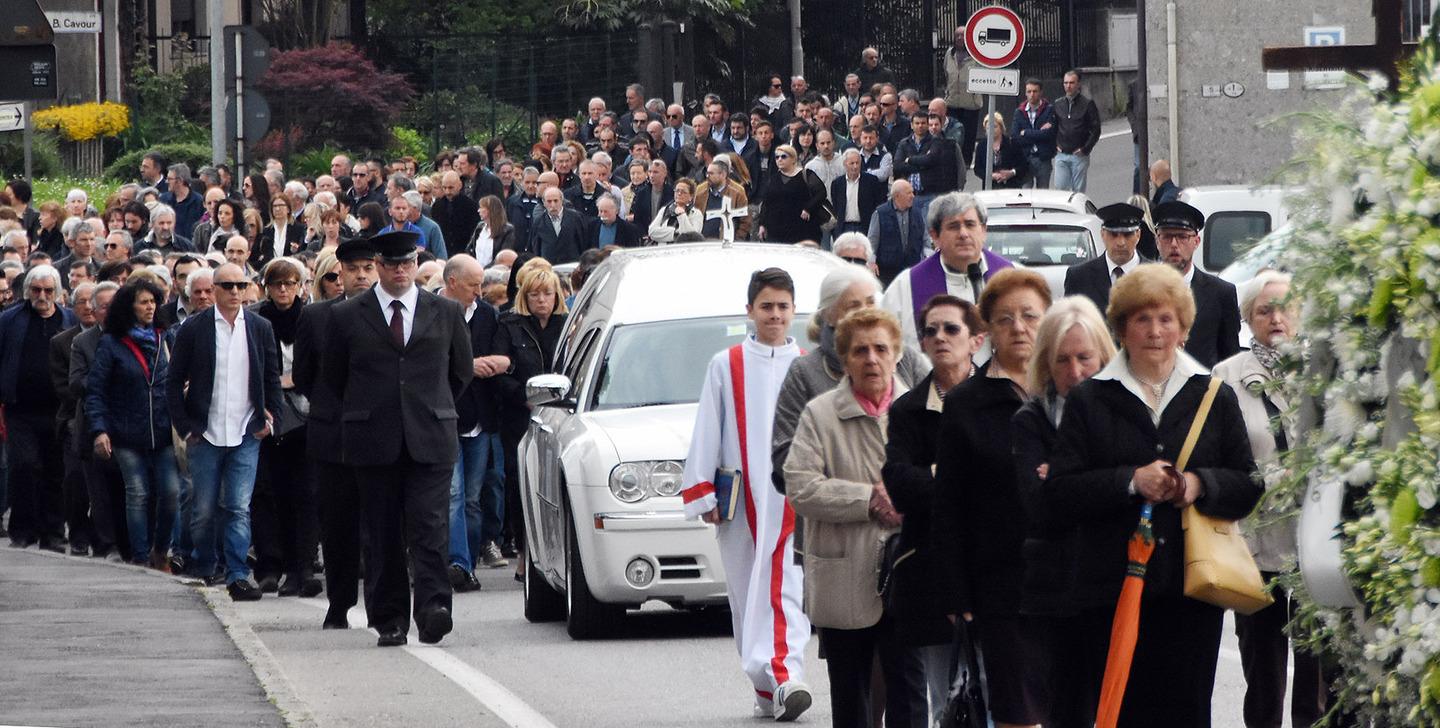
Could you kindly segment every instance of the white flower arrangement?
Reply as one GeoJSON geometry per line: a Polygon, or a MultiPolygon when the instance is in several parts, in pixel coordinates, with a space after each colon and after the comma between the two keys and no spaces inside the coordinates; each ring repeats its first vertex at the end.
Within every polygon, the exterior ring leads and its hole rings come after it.
{"type": "Polygon", "coordinates": [[[1440,397],[1436,397],[1440,373],[1440,71],[1435,40],[1424,43],[1407,69],[1398,93],[1388,94],[1383,76],[1360,85],[1332,112],[1315,117],[1299,134],[1297,148],[1310,150],[1296,167],[1304,177],[1304,192],[1291,202],[1295,235],[1279,265],[1293,272],[1302,335],[1284,384],[1318,409],[1313,426],[1283,458],[1283,473],[1267,472],[1267,506],[1298,512],[1306,489],[1318,483],[1344,483],[1347,507],[1340,530],[1344,570],[1362,605],[1359,609],[1326,607],[1309,598],[1299,578],[1285,579],[1304,605],[1291,629],[1295,638],[1332,659],[1343,673],[1336,681],[1338,725],[1440,726],[1440,397]]]}

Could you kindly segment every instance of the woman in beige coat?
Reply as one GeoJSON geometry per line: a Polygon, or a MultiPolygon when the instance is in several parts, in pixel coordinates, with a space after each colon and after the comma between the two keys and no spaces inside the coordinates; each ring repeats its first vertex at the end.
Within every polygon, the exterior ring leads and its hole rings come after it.
{"type": "MultiPolygon", "coordinates": [[[[1249,349],[1217,364],[1212,373],[1227,383],[1236,393],[1253,454],[1262,478],[1271,483],[1279,456],[1295,439],[1294,429],[1285,425],[1282,415],[1289,408],[1286,393],[1279,385],[1279,346],[1295,334],[1293,310],[1285,303],[1290,287],[1290,276],[1274,271],[1264,271],[1244,288],[1240,312],[1254,335],[1249,349]]],[[[1291,650],[1284,628],[1297,606],[1287,594],[1277,588],[1274,604],[1250,616],[1236,614],[1236,631],[1247,684],[1243,710],[1246,725],[1280,725],[1283,719],[1288,657],[1291,650]]],[[[1255,561],[1267,581],[1286,569],[1293,569],[1297,553],[1294,518],[1279,519],[1263,505],[1242,524],[1255,561]]],[[[1292,725],[1313,725],[1326,711],[1327,695],[1318,658],[1295,649],[1292,704],[1292,725]]]]}
{"type": "Polygon", "coordinates": [[[902,342],[899,322],[890,313],[868,307],[847,315],[837,326],[836,345],[846,372],[838,387],[811,400],[801,415],[784,468],[788,499],[805,524],[805,610],[818,631],[829,674],[833,725],[869,728],[873,712],[870,699],[871,669],[877,650],[886,686],[886,725],[891,726],[924,726],[929,722],[924,675],[918,651],[898,640],[892,620],[885,615],[878,589],[882,547],[889,536],[898,532],[901,521],[881,481],[889,405],[905,388],[893,377],[902,342]]]}

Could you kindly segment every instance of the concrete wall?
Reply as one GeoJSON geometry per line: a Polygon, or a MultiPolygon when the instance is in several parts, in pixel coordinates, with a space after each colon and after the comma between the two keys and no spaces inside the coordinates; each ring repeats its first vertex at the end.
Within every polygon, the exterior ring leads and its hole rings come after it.
{"type": "MultiPolygon", "coordinates": [[[[58,103],[65,104],[99,101],[99,34],[83,33],[56,33],[54,42],[57,60],[58,103]]],[[[94,11],[99,10],[94,0],[40,0],[41,9],[45,11],[94,11]]],[[[107,32],[114,27],[109,20],[105,18],[102,22],[107,32]]]]}
{"type": "Polygon", "coordinates": [[[1292,156],[1292,124],[1281,124],[1261,130],[1261,124],[1283,115],[1337,103],[1345,91],[1305,89],[1303,72],[1269,74],[1261,68],[1261,49],[1266,46],[1304,45],[1306,27],[1344,26],[1346,44],[1371,44],[1375,38],[1370,3],[1346,0],[1299,3],[1216,0],[1176,2],[1178,134],[1180,153],[1178,165],[1170,152],[1166,1],[1147,0],[1150,159],[1170,158],[1175,167],[1177,182],[1183,186],[1218,184],[1252,184],[1262,182],[1292,156]],[[1240,96],[1207,95],[1206,85],[1222,89],[1233,82],[1245,88],[1240,96]]]}

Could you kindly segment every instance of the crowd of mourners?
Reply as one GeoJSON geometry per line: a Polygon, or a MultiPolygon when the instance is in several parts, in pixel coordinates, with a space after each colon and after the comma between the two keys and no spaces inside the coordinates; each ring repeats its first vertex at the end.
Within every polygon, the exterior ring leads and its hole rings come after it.
{"type": "MultiPolygon", "coordinates": [[[[9,181],[0,198],[0,401],[3,405],[0,508],[10,545],[141,564],[223,585],[235,600],[328,593],[334,628],[359,598],[361,522],[352,474],[337,458],[340,423],[323,385],[324,319],[305,311],[375,287],[385,233],[412,232],[419,248],[415,283],[464,309],[476,377],[457,399],[459,458],[454,468],[448,514],[450,589],[477,590],[476,568],[524,567],[515,460],[529,416],[523,383],[552,368],[571,296],[608,254],[624,248],[723,239],[813,245],[851,263],[824,280],[811,336],[779,390],[773,425],[775,479],[798,515],[807,609],[827,656],[835,725],[929,725],[956,675],[955,624],[969,624],[983,660],[989,712],[996,725],[1091,725],[1114,612],[1140,503],[1153,503],[1157,549],[1151,561],[1123,725],[1208,725],[1223,610],[1182,595],[1182,507],[1233,520],[1251,515],[1265,486],[1258,475],[1294,437],[1277,377],[1283,343],[1295,334],[1286,276],[1268,271],[1240,293],[1192,264],[1203,219],[1171,196],[1103,209],[1105,254],[1071,269],[1060,300],[1040,274],[1013,265],[985,248],[986,209],[962,190],[970,168],[1004,186],[1058,182],[1081,189],[1099,125],[1072,72],[1059,115],[1034,83],[1011,123],[981,119],[980,102],[957,81],[971,62],[957,48],[947,52],[948,85],[929,101],[897,82],[872,49],[829,99],[798,77],[769,76],[751,101],[704,95],[688,107],[648,98],[631,84],[618,111],[597,97],[576,117],[543,122],[531,147],[512,150],[500,139],[421,160],[335,156],[328,175],[291,175],[274,159],[250,175],[145,156],[135,181],[102,200],[71,189],[64,200],[36,200],[26,179],[9,181]],[[1184,473],[1172,468],[1212,374],[1225,382],[1184,473]],[[883,564],[892,535],[908,564],[883,564]],[[874,578],[895,566],[883,592],[874,578]],[[1242,318],[1254,339],[1240,347],[1242,318]]],[[[1236,622],[1247,681],[1246,725],[1280,726],[1286,700],[1288,599],[1236,622]]],[[[1317,657],[1295,652],[1293,722],[1307,726],[1324,712],[1326,689],[1317,657]]],[[[1294,568],[1294,542],[1288,526],[1253,517],[1247,533],[1266,575],[1294,568]]]]}

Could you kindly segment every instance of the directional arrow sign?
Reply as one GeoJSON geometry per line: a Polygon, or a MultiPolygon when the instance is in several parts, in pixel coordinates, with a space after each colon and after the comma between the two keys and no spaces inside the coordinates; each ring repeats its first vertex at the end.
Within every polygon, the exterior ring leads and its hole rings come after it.
{"type": "Polygon", "coordinates": [[[0,132],[21,130],[24,126],[23,103],[0,103],[0,132]]]}

